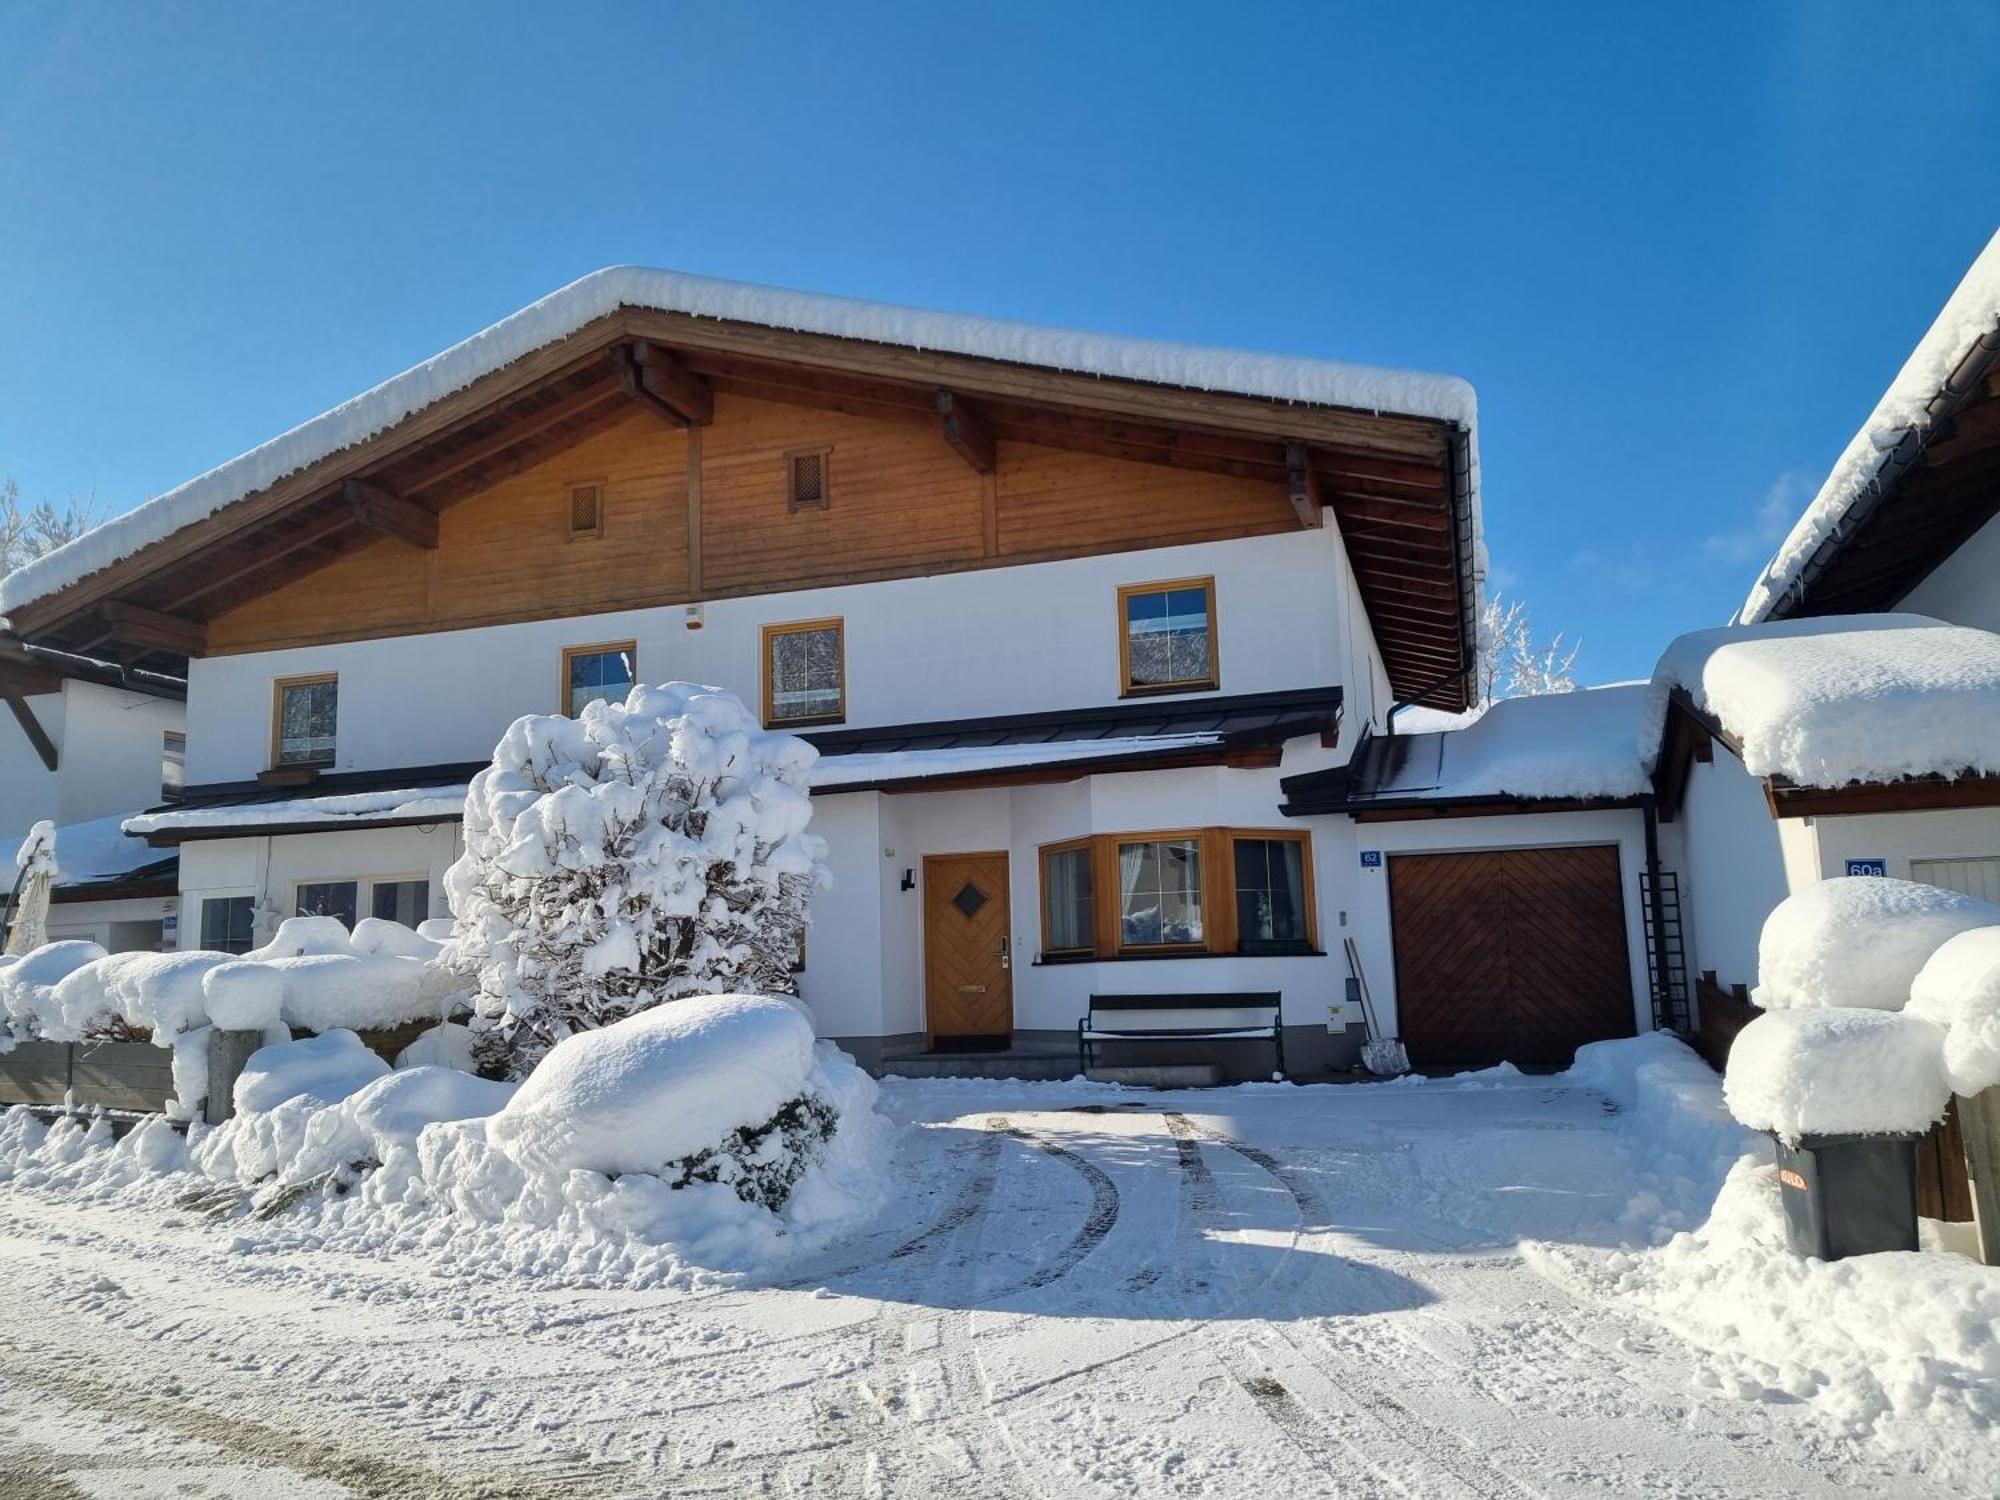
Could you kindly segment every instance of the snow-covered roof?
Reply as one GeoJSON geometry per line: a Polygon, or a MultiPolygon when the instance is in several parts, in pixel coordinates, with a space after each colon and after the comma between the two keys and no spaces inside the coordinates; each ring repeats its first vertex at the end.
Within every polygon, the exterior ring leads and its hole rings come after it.
{"type": "Polygon", "coordinates": [[[0,578],[0,612],[58,591],[330,455],[360,443],[444,398],[625,306],[1155,384],[1436,420],[1474,428],[1477,402],[1471,385],[1457,377],[1059,329],[721,280],[636,266],[617,266],[591,273],[424,362],[261,445],[101,525],[69,544],[0,578]]]}
{"type": "Polygon", "coordinates": [[[1564,693],[1498,700],[1477,714],[1450,716],[1459,727],[1413,733],[1401,732],[1407,713],[1397,715],[1398,733],[1368,738],[1349,767],[1287,780],[1291,811],[1311,812],[1375,806],[1492,800],[1568,801],[1633,798],[1651,789],[1638,731],[1646,697],[1645,685],[1625,683],[1564,693]]]}
{"type": "Polygon", "coordinates": [[[1995,233],[1872,412],[1837,460],[1824,483],[1767,565],[1735,617],[1743,625],[1765,619],[1798,582],[1824,546],[1844,536],[1878,492],[1883,467],[1926,432],[1934,416],[1930,406],[1979,343],[2000,338],[2000,233],[1995,233]]]}
{"type": "MultiPolygon", "coordinates": [[[[1086,765],[1094,761],[1169,758],[1183,753],[1215,750],[1226,742],[1220,733],[1195,733],[821,756],[811,775],[812,790],[825,792],[1046,766],[1086,765]]],[[[459,784],[270,800],[248,800],[160,809],[123,819],[124,830],[138,839],[157,834],[227,836],[229,829],[282,827],[299,829],[376,826],[432,820],[455,821],[462,817],[468,784],[459,784]]]]}
{"type": "Polygon", "coordinates": [[[1678,687],[1739,744],[1744,764],[1753,775],[1782,777],[1801,786],[1836,788],[1857,782],[1888,782],[1908,777],[2000,772],[2000,635],[1911,614],[1875,614],[1776,621],[1693,632],[1672,642],[1658,664],[1647,697],[1643,736],[1649,755],[1658,755],[1672,691],[1678,687]]]}
{"type": "Polygon", "coordinates": [[[56,869],[55,886],[59,889],[125,879],[148,867],[171,861],[175,857],[149,845],[141,838],[128,836],[120,829],[127,816],[123,814],[54,827],[56,869]]]}

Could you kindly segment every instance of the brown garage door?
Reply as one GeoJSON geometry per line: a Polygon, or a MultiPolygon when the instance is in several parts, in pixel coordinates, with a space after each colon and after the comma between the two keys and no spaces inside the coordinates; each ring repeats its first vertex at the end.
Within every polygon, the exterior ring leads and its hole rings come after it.
{"type": "Polygon", "coordinates": [[[1417,1064],[1568,1063],[1581,1043],[1634,1033],[1633,1001],[1618,850],[1615,845],[1393,856],[1388,861],[1399,1023],[1403,1040],[1417,1064]]]}

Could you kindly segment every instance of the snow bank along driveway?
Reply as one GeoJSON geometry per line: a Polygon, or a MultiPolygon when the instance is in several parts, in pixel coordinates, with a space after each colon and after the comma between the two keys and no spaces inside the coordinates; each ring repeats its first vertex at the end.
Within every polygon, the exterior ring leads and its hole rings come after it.
{"type": "Polygon", "coordinates": [[[0,1190],[0,1489],[8,1496],[406,1496],[905,1495],[932,1497],[1259,1496],[1910,1496],[1984,1492],[1915,1470],[1912,1456],[1840,1430],[1808,1400],[1734,1398],[1703,1378],[1699,1352],[1591,1290],[1591,1278],[1540,1274],[1533,1264],[1607,1254],[1639,1219],[1669,1229],[1703,1214],[1715,1183],[1660,1131],[1634,1132],[1608,1096],[1572,1083],[1515,1076],[1439,1084],[1143,1093],[1089,1085],[890,1081],[883,1105],[902,1125],[894,1201],[875,1229],[789,1267],[774,1287],[714,1281],[646,1290],[551,1286],[418,1255],[368,1256],[302,1243],[282,1219],[221,1221],[22,1185],[0,1190]]]}

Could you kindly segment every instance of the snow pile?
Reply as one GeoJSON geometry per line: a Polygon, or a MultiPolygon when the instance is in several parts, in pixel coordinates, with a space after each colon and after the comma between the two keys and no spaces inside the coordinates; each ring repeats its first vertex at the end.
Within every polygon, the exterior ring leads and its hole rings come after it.
{"type": "Polygon", "coordinates": [[[0,614],[53,593],[331,455],[355,446],[479,380],[625,306],[1165,385],[1427,418],[1474,429],[1477,403],[1468,383],[1452,377],[1060,330],[731,282],[636,266],[617,266],[591,273],[436,356],[0,578],[0,614]]]}
{"type": "Polygon", "coordinates": [[[1598,1090],[1618,1105],[1628,1134],[1638,1136],[1655,1168],[1667,1166],[1699,1186],[1704,1209],[1734,1163],[1747,1153],[1761,1152],[1765,1145],[1733,1120],[1722,1096],[1721,1081],[1711,1067],[1685,1043],[1669,1033],[1654,1030],[1634,1037],[1587,1044],[1581,1047],[1561,1081],[1598,1090]]]}
{"type": "Polygon", "coordinates": [[[1908,1000],[1919,971],[1946,940],[1970,929],[2000,923],[2000,908],[1965,895],[1926,884],[1872,876],[1849,876],[1818,881],[1785,898],[1767,917],[1759,937],[1758,983],[1750,998],[1763,1010],[1808,1007],[1846,1007],[1899,1011],[1908,1000]]]}
{"type": "Polygon", "coordinates": [[[1952,1091],[1968,1097],[2000,1085],[2000,924],[1961,932],[1938,947],[1913,982],[1908,1012],[1945,1030],[1941,1067],[1952,1091]]]}
{"type": "Polygon", "coordinates": [[[1635,796],[1650,790],[1647,766],[1638,751],[1637,723],[1645,702],[1645,688],[1631,683],[1569,692],[1507,699],[1493,703],[1463,728],[1445,733],[1438,785],[1432,795],[1443,797],[1498,795],[1555,799],[1635,796]]]}
{"type": "Polygon", "coordinates": [[[1941,1070],[1943,1035],[1937,1027],[1913,1016],[1879,1010],[1806,1009],[1771,1012],[1752,1021],[1733,1040],[1724,1085],[1725,1098],[1736,1119],[1753,1129],[1772,1132],[1791,1143],[1808,1136],[1924,1133],[1942,1117],[1950,1094],[1941,1070]]]}
{"type": "Polygon", "coordinates": [[[61,1010],[53,995],[57,985],[79,969],[107,957],[104,947],[86,940],[67,940],[41,946],[26,955],[12,956],[0,969],[0,1007],[4,1007],[6,1047],[45,1035],[45,1027],[53,1025],[60,1029],[61,1010]]]}
{"type": "Polygon", "coordinates": [[[43,820],[33,824],[17,849],[14,862],[16,871],[25,873],[41,870],[52,872],[56,869],[55,852],[56,829],[53,821],[43,820]]]}
{"type": "Polygon", "coordinates": [[[194,950],[167,953],[127,952],[99,958],[74,970],[53,989],[54,1024],[45,1024],[42,1033],[55,1039],[74,1041],[145,1032],[164,1047],[179,1033],[208,1025],[203,985],[208,972],[230,962],[230,955],[194,950]]]}
{"type": "Polygon", "coordinates": [[[359,1088],[390,1071],[389,1066],[351,1031],[335,1030],[321,1035],[260,1049],[249,1057],[235,1084],[233,1099],[236,1110],[246,1115],[270,1112],[293,1099],[303,1099],[322,1106],[340,1101],[359,1088]]]}
{"type": "Polygon", "coordinates": [[[1812,559],[1826,544],[1844,534],[1855,507],[1877,493],[1880,472],[1894,454],[1907,453],[1931,428],[1930,405],[1980,341],[2000,331],[2000,234],[1996,234],[1970,269],[1879,402],[1837,460],[1821,488],[1777,550],[1737,614],[1740,624],[1761,620],[1801,580],[1812,559]]]}
{"type": "Polygon", "coordinates": [[[248,961],[263,961],[322,954],[347,954],[354,951],[347,927],[336,917],[300,915],[284,919],[268,942],[242,956],[248,961]]]}
{"type": "Polygon", "coordinates": [[[517,1072],[572,1032],[602,1026],[680,996],[741,990],[778,994],[793,988],[791,969],[812,889],[826,881],[823,840],[806,832],[811,810],[806,783],[817,753],[805,740],[765,730],[732,693],[676,682],[634,688],[624,703],[593,702],[577,717],[527,715],[512,724],[465,798],[465,851],[445,879],[456,922],[446,959],[478,983],[474,1025],[517,1072]]]}
{"type": "Polygon", "coordinates": [[[1680,688],[1740,744],[1743,764],[1755,776],[1781,776],[1796,784],[1829,788],[1927,775],[1956,776],[2000,769],[2000,636],[1911,614],[1875,614],[1775,622],[1692,632],[1672,642],[1654,670],[1639,742],[1649,761],[1658,757],[1672,689],[1680,688]]]}

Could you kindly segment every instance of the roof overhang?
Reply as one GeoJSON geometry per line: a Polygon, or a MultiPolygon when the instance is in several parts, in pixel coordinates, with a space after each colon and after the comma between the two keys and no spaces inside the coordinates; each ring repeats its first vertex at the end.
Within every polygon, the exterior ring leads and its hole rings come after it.
{"type": "Polygon", "coordinates": [[[1395,692],[1406,700],[1462,708],[1477,644],[1477,462],[1469,415],[1463,420],[1173,385],[636,306],[619,306],[357,440],[305,462],[108,563],[9,610],[17,633],[62,649],[174,670],[205,651],[207,621],[387,537],[401,545],[435,546],[437,513],[509,474],[543,461],[640,409],[680,426],[707,422],[717,392],[930,426],[978,468],[998,441],[1019,441],[1182,469],[1270,481],[1291,496],[1302,525],[1318,525],[1324,505],[1338,521],[1395,692]]]}

